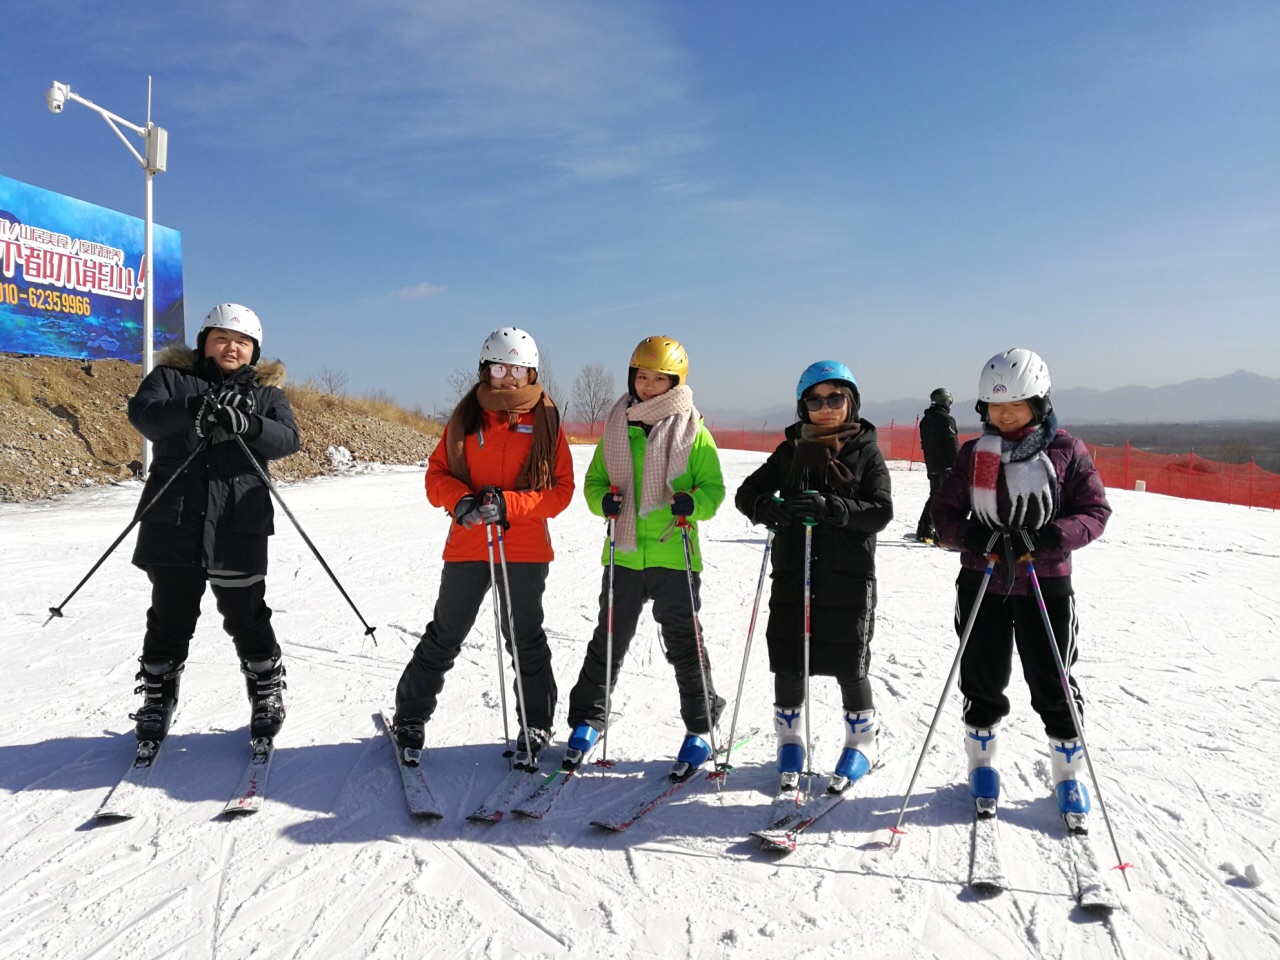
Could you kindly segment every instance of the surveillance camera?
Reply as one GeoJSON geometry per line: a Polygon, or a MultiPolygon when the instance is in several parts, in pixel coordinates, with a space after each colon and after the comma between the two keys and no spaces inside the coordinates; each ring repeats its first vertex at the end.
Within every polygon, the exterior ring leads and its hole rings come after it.
{"type": "Polygon", "coordinates": [[[69,89],[68,85],[56,82],[54,82],[51,86],[46,95],[46,99],[48,108],[52,113],[57,114],[62,112],[69,89]]]}

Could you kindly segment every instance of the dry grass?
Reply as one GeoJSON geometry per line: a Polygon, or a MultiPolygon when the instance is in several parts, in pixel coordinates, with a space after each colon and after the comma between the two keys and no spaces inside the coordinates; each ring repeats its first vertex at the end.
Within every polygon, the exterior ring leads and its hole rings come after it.
{"type": "Polygon", "coordinates": [[[421,409],[408,410],[395,404],[389,395],[380,393],[360,398],[354,398],[328,393],[311,379],[295,385],[286,386],[285,391],[295,412],[320,416],[342,412],[378,419],[412,429],[425,435],[439,438],[442,433],[442,427],[437,421],[425,415],[421,409]]]}
{"type": "Polygon", "coordinates": [[[36,385],[30,377],[14,370],[5,369],[0,371],[0,401],[7,401],[23,406],[34,406],[36,394],[36,385]]]}

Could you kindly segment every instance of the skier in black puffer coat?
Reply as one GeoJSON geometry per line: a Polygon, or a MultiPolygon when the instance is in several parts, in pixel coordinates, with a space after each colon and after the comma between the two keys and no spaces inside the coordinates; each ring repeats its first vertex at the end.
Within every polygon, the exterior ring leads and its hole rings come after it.
{"type": "Polygon", "coordinates": [[[153,587],[138,678],[145,703],[135,715],[137,740],[158,743],[167,735],[206,583],[210,583],[224,627],[231,636],[245,672],[251,704],[251,737],[275,737],[284,719],[284,670],[265,598],[268,537],[274,532],[271,493],[236,438],[241,438],[260,467],[299,450],[299,435],[288,400],[282,390],[286,370],[279,361],[260,362],[262,331],[257,315],[238,304],[221,304],[204,319],[194,351],[184,346],[167,348],[128,405],[129,422],[153,444],[154,461],[138,509],[148,503],[194,450],[202,449],[160,499],[142,517],[132,562],[146,571],[153,587]]]}
{"type": "Polygon", "coordinates": [[[752,521],[775,530],[767,637],[771,670],[775,673],[775,726],[778,736],[778,767],[784,789],[807,768],[800,718],[804,701],[804,557],[806,525],[813,525],[810,576],[810,673],[837,678],[844,708],[845,747],[835,772],[853,781],[875,764],[878,728],[868,673],[876,600],[875,557],[876,536],[893,518],[890,475],[877,444],[875,426],[857,415],[861,399],[853,375],[843,363],[822,360],[805,369],[797,388],[798,423],[786,429],[786,439],[738,489],[734,504],[752,521]]]}

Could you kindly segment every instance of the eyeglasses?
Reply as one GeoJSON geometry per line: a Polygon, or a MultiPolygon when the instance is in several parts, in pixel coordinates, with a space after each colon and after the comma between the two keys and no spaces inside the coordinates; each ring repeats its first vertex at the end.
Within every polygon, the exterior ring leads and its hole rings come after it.
{"type": "Polygon", "coordinates": [[[518,379],[523,378],[528,373],[530,368],[520,365],[514,365],[510,366],[499,363],[490,363],[488,367],[491,377],[500,379],[504,377],[509,373],[513,378],[518,379]]]}
{"type": "Polygon", "coordinates": [[[834,409],[840,409],[846,404],[847,398],[842,392],[824,396],[815,395],[804,398],[803,402],[807,410],[814,412],[821,410],[824,406],[834,409]]]}

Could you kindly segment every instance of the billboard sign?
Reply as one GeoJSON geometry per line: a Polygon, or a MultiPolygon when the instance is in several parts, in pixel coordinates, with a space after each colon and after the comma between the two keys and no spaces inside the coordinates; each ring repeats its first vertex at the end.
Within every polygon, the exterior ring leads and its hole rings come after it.
{"type": "MultiPolygon", "coordinates": [[[[0,352],[92,359],[120,359],[138,363],[142,354],[144,283],[148,266],[144,258],[144,220],[0,176],[0,352]]],[[[180,232],[153,224],[154,292],[154,348],[185,340],[180,232]]]]}

